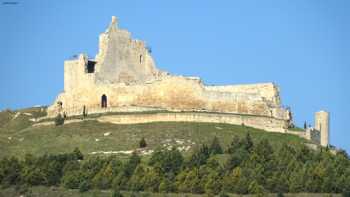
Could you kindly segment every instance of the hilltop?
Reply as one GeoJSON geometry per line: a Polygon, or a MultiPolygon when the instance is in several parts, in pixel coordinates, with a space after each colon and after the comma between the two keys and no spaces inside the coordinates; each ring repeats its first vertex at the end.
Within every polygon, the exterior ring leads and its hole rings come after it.
{"type": "Polygon", "coordinates": [[[77,146],[85,155],[98,154],[116,154],[121,156],[130,154],[138,148],[138,143],[141,138],[145,138],[148,145],[142,154],[149,154],[158,147],[168,148],[174,146],[186,154],[198,146],[204,143],[209,143],[215,135],[224,146],[228,145],[234,136],[242,137],[249,131],[254,141],[259,141],[263,139],[268,139],[273,146],[278,146],[285,142],[292,143],[309,143],[304,139],[294,135],[279,133],[267,132],[263,130],[239,125],[234,125],[218,123],[173,122],[159,122],[136,124],[123,124],[121,125],[97,121],[97,118],[103,116],[107,117],[112,114],[89,115],[84,121],[81,116],[71,117],[63,126],[55,126],[50,118],[38,121],[33,121],[42,118],[46,116],[45,107],[38,107],[13,111],[6,111],[0,112],[0,157],[15,155],[23,157],[26,154],[42,155],[46,153],[51,154],[66,153],[71,151],[77,146]]]}

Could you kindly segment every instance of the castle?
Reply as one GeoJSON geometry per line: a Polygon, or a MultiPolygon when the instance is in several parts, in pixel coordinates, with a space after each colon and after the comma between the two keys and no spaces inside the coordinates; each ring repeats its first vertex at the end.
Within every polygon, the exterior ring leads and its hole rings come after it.
{"type": "MultiPolygon", "coordinates": [[[[291,111],[282,107],[278,87],[273,83],[267,83],[243,85],[208,86],[203,83],[200,78],[179,76],[172,75],[157,68],[150,51],[143,41],[133,40],[127,30],[118,28],[118,22],[116,17],[112,17],[112,21],[106,31],[99,36],[99,51],[95,58],[91,59],[84,54],[73,60],[64,61],[64,91],[59,94],[53,105],[48,108],[48,116],[53,117],[60,113],[70,116],[79,115],[87,113],[123,112],[166,111],[170,113],[151,114],[137,118],[137,114],[128,116],[122,115],[115,117],[120,122],[143,122],[147,120],[152,121],[187,121],[220,122],[236,124],[241,124],[276,132],[288,132],[292,124],[292,115],[291,111]]],[[[328,112],[321,112],[316,115],[315,128],[302,132],[305,138],[311,139],[319,133],[317,140],[323,145],[328,146],[328,112]]]]}

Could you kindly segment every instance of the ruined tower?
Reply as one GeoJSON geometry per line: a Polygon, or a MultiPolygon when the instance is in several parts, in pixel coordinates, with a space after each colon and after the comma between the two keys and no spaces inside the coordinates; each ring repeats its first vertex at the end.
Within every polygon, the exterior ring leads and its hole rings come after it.
{"type": "Polygon", "coordinates": [[[315,129],[319,131],[320,133],[320,144],[323,146],[328,146],[329,144],[329,113],[325,111],[320,111],[315,113],[315,129]]]}

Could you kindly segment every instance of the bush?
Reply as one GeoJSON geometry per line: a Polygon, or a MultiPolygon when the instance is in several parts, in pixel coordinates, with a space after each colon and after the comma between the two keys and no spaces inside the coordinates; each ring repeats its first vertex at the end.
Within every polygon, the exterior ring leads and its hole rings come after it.
{"type": "Polygon", "coordinates": [[[342,194],[342,196],[346,197],[350,197],[350,191],[343,191],[342,194]]]}
{"type": "Polygon", "coordinates": [[[55,120],[55,125],[58,126],[65,124],[64,123],[64,117],[60,114],[58,114],[55,118],[54,122],[55,120]]]}
{"type": "Polygon", "coordinates": [[[79,192],[83,193],[84,192],[88,191],[90,188],[90,186],[88,182],[86,181],[82,181],[79,186],[79,192]]]}
{"type": "Polygon", "coordinates": [[[83,160],[84,156],[83,155],[79,149],[79,148],[76,147],[73,151],[73,156],[74,154],[75,159],[79,160],[83,160]]]}
{"type": "Polygon", "coordinates": [[[148,145],[147,144],[145,140],[144,137],[140,140],[139,145],[140,148],[144,148],[148,145]]]}
{"type": "Polygon", "coordinates": [[[230,197],[223,191],[221,191],[219,195],[219,197],[230,197]]]}
{"type": "Polygon", "coordinates": [[[28,187],[27,185],[23,184],[18,184],[20,185],[17,185],[16,184],[15,189],[18,193],[23,195],[24,194],[30,193],[31,192],[28,187]]]}
{"type": "Polygon", "coordinates": [[[284,197],[284,194],[280,192],[277,194],[277,197],[284,197]]]}
{"type": "Polygon", "coordinates": [[[114,190],[112,196],[113,197],[123,197],[123,195],[121,194],[119,190],[114,190]]]}

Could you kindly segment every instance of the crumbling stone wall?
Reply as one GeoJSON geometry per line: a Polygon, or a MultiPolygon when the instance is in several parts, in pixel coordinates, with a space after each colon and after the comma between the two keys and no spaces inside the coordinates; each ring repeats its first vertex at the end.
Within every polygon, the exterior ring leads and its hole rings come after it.
{"type": "Polygon", "coordinates": [[[95,86],[95,74],[93,73],[87,73],[86,66],[88,62],[88,58],[86,54],[81,54],[78,59],[74,60],[68,60],[64,62],[64,92],[73,92],[78,89],[86,89],[95,86]]]}
{"type": "Polygon", "coordinates": [[[96,76],[96,83],[104,84],[117,83],[143,83],[146,81],[155,79],[164,73],[157,69],[153,60],[144,42],[137,40],[132,40],[129,32],[125,30],[117,28],[117,20],[114,16],[110,25],[106,32],[101,34],[99,38],[100,40],[100,47],[99,52],[96,57],[97,63],[96,67],[97,71],[96,76]]]}
{"type": "Polygon", "coordinates": [[[204,113],[198,113],[190,112],[188,113],[165,113],[143,114],[132,114],[103,116],[98,119],[98,121],[103,122],[108,122],[116,124],[134,124],[138,123],[161,122],[167,122],[171,121],[180,122],[197,122],[220,123],[225,123],[230,124],[250,126],[256,128],[274,132],[286,132],[288,126],[284,120],[280,120],[273,118],[268,117],[250,116],[244,116],[232,114],[226,114],[204,113]]]}
{"type": "MultiPolygon", "coordinates": [[[[66,92],[60,94],[57,100],[63,103],[63,109],[76,108],[83,108],[84,105],[88,109],[96,108],[100,107],[101,99],[101,95],[106,95],[108,106],[122,107],[127,106],[156,107],[171,111],[176,111],[180,110],[187,111],[207,111],[229,113],[248,114],[272,117],[285,120],[290,120],[288,111],[276,105],[272,105],[262,97],[256,94],[255,95],[240,93],[216,91],[207,91],[202,83],[198,80],[189,79],[184,77],[169,76],[147,84],[141,84],[128,85],[124,84],[110,85],[101,85],[95,84],[88,87],[81,86],[81,88],[66,92]]],[[[54,110],[50,108],[48,114],[55,114],[54,110]]],[[[76,114],[68,114],[69,115],[78,115],[76,114]]],[[[269,84],[273,87],[275,85],[269,84]]]]}

